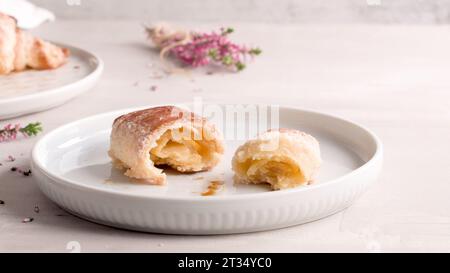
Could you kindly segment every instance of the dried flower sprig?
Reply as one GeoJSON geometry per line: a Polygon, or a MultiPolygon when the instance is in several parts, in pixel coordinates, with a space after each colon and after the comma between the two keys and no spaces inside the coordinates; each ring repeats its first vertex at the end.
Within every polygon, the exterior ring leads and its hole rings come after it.
{"type": "Polygon", "coordinates": [[[30,123],[24,127],[23,127],[19,124],[14,125],[10,124],[8,124],[1,129],[0,130],[0,142],[3,142],[12,140],[16,139],[18,134],[20,133],[24,136],[26,137],[38,135],[37,134],[42,131],[42,127],[40,122],[36,122],[34,123],[30,123]]]}
{"type": "Polygon", "coordinates": [[[177,29],[167,25],[161,24],[152,27],[145,27],[149,38],[157,48],[161,50],[160,55],[164,63],[166,55],[171,54],[183,63],[194,68],[211,64],[216,64],[239,71],[243,70],[248,56],[253,57],[262,53],[261,49],[257,48],[249,48],[245,46],[235,44],[229,40],[228,35],[235,31],[231,28],[222,28],[219,33],[215,32],[207,33],[196,32],[177,29]]]}

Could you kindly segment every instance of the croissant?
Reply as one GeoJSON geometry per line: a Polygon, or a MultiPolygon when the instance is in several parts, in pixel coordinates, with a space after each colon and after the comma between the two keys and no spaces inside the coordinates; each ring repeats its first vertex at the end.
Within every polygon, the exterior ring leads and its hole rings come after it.
{"type": "Polygon", "coordinates": [[[205,119],[190,112],[174,106],[161,106],[130,113],[120,116],[114,121],[111,134],[109,155],[112,159],[114,167],[124,171],[126,176],[151,184],[163,185],[167,177],[159,167],[166,165],[180,172],[196,172],[210,169],[217,165],[223,152],[223,145],[221,136],[214,126],[205,119]]]}
{"type": "Polygon", "coordinates": [[[232,167],[235,174],[234,178],[236,183],[252,184],[267,183],[275,190],[295,187],[308,184],[317,172],[321,164],[320,148],[317,140],[312,136],[297,130],[289,129],[280,129],[278,130],[271,130],[260,135],[256,139],[250,140],[238,148],[232,160],[232,167]]]}
{"type": "Polygon", "coordinates": [[[59,47],[35,37],[28,33],[23,31],[17,27],[16,21],[13,17],[0,13],[0,74],[8,74],[15,71],[22,71],[27,68],[38,69],[38,70],[58,68],[66,62],[70,53],[68,49],[59,47]]]}

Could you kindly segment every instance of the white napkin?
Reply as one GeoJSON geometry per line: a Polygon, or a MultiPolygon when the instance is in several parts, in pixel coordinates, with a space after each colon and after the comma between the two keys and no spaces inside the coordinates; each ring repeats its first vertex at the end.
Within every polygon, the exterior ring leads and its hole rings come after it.
{"type": "Polygon", "coordinates": [[[51,21],[55,20],[55,15],[51,12],[45,9],[40,8],[29,2],[25,0],[0,0],[0,11],[13,17],[17,19],[19,28],[28,29],[34,28],[46,21],[51,21]]]}

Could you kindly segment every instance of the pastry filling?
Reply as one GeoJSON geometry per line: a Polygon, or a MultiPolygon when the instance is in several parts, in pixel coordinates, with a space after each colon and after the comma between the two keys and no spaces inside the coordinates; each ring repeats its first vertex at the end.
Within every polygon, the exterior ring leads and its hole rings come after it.
{"type": "Polygon", "coordinates": [[[271,184],[275,188],[283,188],[291,186],[300,184],[306,182],[304,177],[300,169],[293,163],[288,160],[276,159],[262,159],[258,160],[250,160],[241,165],[241,169],[242,173],[246,175],[251,183],[267,183],[271,184]]]}
{"type": "Polygon", "coordinates": [[[167,130],[157,141],[157,146],[150,151],[150,157],[155,165],[167,165],[178,170],[189,171],[198,171],[204,168],[205,164],[214,156],[215,147],[213,141],[201,140],[195,140],[190,134],[186,137],[183,133],[183,128],[175,129],[167,130]]]}

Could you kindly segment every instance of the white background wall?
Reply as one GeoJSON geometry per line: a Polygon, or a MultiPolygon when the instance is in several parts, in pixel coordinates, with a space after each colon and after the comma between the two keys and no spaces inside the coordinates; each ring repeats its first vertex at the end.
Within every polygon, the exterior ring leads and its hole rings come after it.
{"type": "Polygon", "coordinates": [[[32,2],[50,9],[56,13],[59,18],[70,19],[132,19],[153,21],[157,20],[190,21],[206,21],[210,22],[223,21],[240,21],[278,23],[387,23],[420,24],[445,24],[450,23],[450,0],[315,0],[124,0],[31,0],[32,2]]]}

